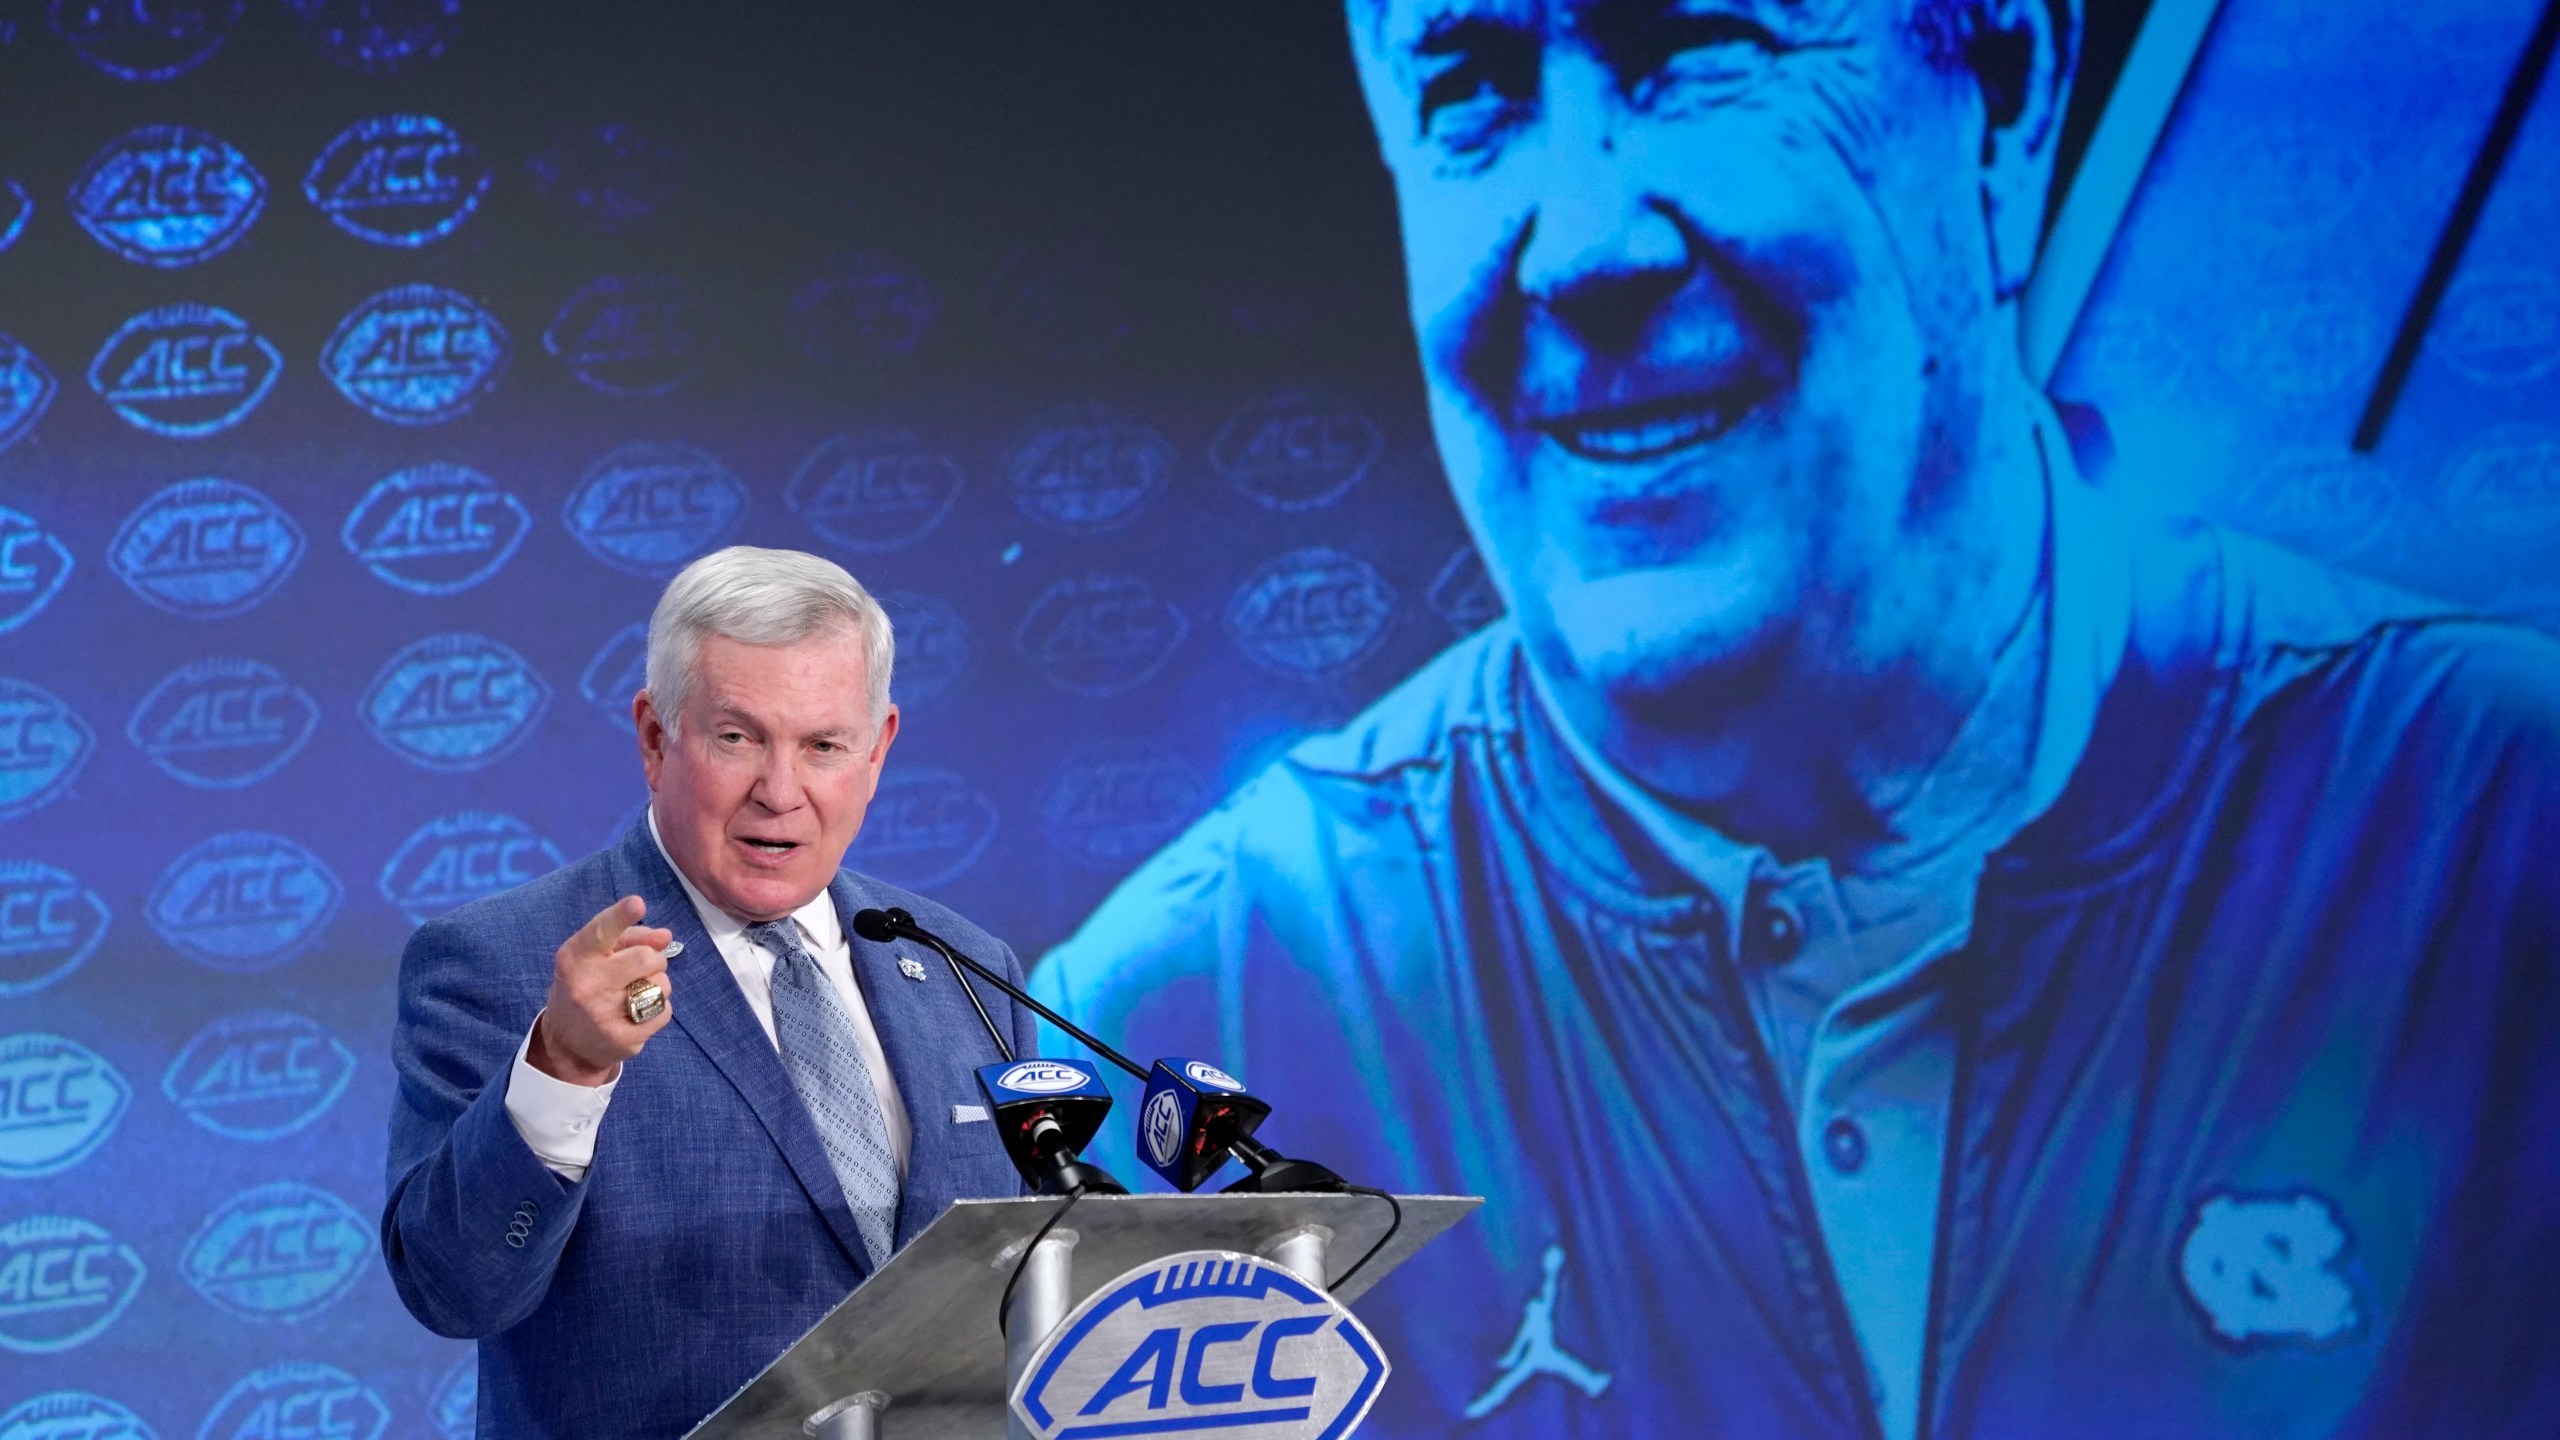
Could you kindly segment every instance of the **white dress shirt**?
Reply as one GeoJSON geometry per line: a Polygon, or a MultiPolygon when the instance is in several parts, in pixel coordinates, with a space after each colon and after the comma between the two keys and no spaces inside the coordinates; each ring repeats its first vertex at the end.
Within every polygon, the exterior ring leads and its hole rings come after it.
{"type": "MultiPolygon", "coordinates": [[[[511,1070],[505,1104],[512,1123],[533,1153],[565,1181],[575,1184],[593,1163],[596,1133],[621,1074],[595,1087],[578,1086],[545,1074],[529,1062],[530,1027],[511,1070]]],[[[847,1013],[886,1123],[891,1151],[901,1179],[905,1176],[911,1149],[911,1124],[852,968],[850,947],[830,893],[823,891],[789,917],[798,925],[805,947],[834,988],[847,1013]]],[[[778,957],[748,937],[745,923],[710,903],[688,877],[667,857],[693,908],[770,1041],[778,1044],[771,1000],[771,972],[778,957]]],[[[652,811],[647,824],[663,858],[666,854],[652,811]]]]}

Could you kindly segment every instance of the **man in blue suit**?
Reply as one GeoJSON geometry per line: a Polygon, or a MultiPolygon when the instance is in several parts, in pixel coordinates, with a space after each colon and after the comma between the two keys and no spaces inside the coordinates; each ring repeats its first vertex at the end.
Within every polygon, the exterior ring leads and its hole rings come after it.
{"type": "MultiPolygon", "coordinates": [[[[842,868],[897,731],[889,620],[843,569],[807,554],[734,547],[697,561],[670,583],[651,620],[646,687],[633,703],[651,806],[620,843],[516,890],[468,905],[419,929],[403,954],[383,1250],[403,1302],[430,1329],[480,1342],[481,1436],[680,1435],[753,1377],[957,1198],[1020,1193],[1020,1184],[972,1084],[972,1069],[1001,1058],[953,976],[850,934],[859,909],[900,905],[965,950],[1020,976],[1010,948],[935,903],[842,868]]],[[[1032,1017],[992,995],[1017,1050],[1033,1048],[1032,1017]]]]}

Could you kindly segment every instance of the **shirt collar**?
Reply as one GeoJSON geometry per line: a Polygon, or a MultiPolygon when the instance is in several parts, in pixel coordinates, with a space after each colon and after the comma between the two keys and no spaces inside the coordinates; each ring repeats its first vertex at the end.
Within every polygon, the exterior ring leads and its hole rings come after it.
{"type": "MultiPolygon", "coordinates": [[[[726,953],[733,942],[754,943],[746,935],[748,924],[711,903],[666,850],[651,806],[646,814],[650,836],[676,877],[715,946],[726,953]]],[[[814,951],[822,952],[844,947],[842,925],[830,891],[824,889],[790,915],[814,951]]]]}

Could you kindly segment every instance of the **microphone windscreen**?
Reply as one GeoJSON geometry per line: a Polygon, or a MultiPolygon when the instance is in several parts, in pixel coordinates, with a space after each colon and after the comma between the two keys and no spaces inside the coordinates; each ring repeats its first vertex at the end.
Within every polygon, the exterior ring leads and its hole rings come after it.
{"type": "Polygon", "coordinates": [[[877,908],[859,910],[852,918],[852,926],[857,935],[866,940],[874,942],[887,942],[897,937],[897,931],[888,912],[877,908]]]}

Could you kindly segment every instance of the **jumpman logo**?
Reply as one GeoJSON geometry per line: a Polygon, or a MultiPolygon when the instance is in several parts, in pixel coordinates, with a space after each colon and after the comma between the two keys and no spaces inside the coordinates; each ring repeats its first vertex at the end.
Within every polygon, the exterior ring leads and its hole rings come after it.
{"type": "Polygon", "coordinates": [[[1520,1326],[1510,1345],[1496,1362],[1503,1372],[1462,1412],[1467,1419],[1483,1418],[1508,1401],[1518,1389],[1539,1374],[1555,1375],[1595,1400],[1610,1385],[1611,1378],[1558,1347],[1555,1337],[1555,1313],[1566,1252],[1560,1244],[1549,1244],[1543,1255],[1544,1279],[1541,1289],[1526,1305],[1520,1326]]]}

